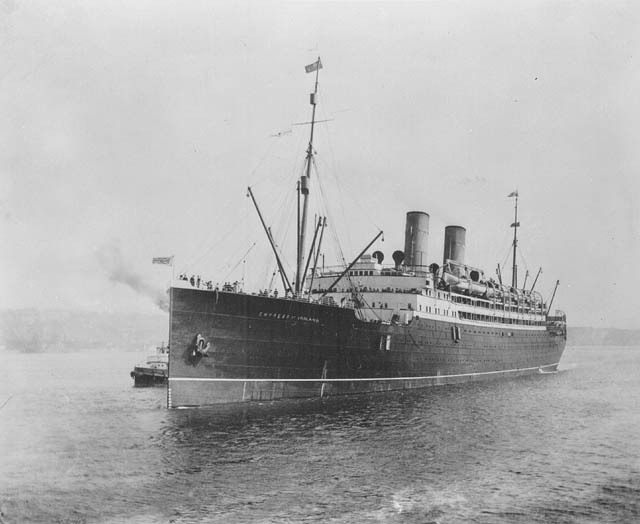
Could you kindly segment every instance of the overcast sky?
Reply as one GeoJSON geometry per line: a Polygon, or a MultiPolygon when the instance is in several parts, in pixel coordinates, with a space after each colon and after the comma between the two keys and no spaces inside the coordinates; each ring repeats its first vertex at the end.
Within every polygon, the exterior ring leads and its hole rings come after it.
{"type": "MultiPolygon", "coordinates": [[[[640,96],[640,6],[635,2],[353,2],[36,1],[2,0],[0,6],[0,188],[1,250],[0,308],[34,307],[153,313],[172,268],[151,265],[151,257],[175,255],[175,272],[197,273],[216,282],[245,278],[248,287],[267,287],[275,264],[245,189],[250,184],[292,266],[295,223],[295,183],[302,169],[309,128],[292,124],[309,121],[314,76],[303,69],[321,55],[318,118],[331,120],[317,126],[317,170],[312,179],[313,202],[319,201],[320,186],[345,258],[352,258],[383,228],[386,241],[377,245],[390,261],[393,250],[403,248],[405,211],[422,210],[431,214],[429,259],[441,263],[444,226],[453,224],[467,227],[467,262],[493,275],[497,263],[509,262],[513,200],[506,195],[517,188],[520,194],[520,275],[544,268],[537,288],[548,298],[557,278],[561,283],[554,305],[565,310],[572,325],[638,328],[640,277],[640,96]]],[[[334,233],[326,237],[326,264],[335,263],[334,233]]]]}

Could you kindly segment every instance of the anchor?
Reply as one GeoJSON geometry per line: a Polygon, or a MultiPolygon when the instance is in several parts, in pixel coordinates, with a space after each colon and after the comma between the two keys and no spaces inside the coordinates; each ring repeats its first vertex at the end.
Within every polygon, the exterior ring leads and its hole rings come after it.
{"type": "Polygon", "coordinates": [[[211,343],[205,341],[204,337],[199,333],[195,337],[191,346],[190,356],[192,361],[198,360],[201,358],[210,356],[208,354],[211,347],[211,343]]]}

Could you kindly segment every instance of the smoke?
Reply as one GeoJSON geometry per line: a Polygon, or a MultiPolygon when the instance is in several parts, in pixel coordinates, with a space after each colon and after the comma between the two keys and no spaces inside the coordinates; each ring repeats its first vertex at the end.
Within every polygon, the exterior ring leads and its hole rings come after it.
{"type": "Polygon", "coordinates": [[[148,297],[163,311],[169,311],[169,304],[167,294],[160,288],[148,282],[143,275],[136,272],[126,261],[122,253],[119,243],[115,240],[107,244],[102,245],[97,251],[97,257],[100,264],[106,272],[110,281],[126,285],[138,293],[148,297]]]}

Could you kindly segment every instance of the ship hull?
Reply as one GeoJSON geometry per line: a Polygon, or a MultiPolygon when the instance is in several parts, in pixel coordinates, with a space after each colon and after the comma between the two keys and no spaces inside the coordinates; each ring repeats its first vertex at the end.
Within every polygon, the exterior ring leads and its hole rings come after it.
{"type": "Polygon", "coordinates": [[[134,380],[134,387],[145,387],[164,386],[167,382],[168,374],[167,370],[160,369],[140,366],[136,366],[130,375],[134,380]]]}
{"type": "Polygon", "coordinates": [[[395,325],[358,320],[353,309],[258,295],[173,287],[171,291],[168,407],[190,407],[226,403],[382,392],[535,374],[556,369],[565,346],[565,337],[539,328],[494,325],[482,326],[442,319],[416,318],[406,325],[395,325]]]}

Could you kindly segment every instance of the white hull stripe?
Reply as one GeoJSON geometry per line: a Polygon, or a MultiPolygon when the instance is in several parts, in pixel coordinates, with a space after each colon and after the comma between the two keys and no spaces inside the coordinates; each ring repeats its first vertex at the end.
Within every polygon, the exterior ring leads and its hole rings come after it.
{"type": "Polygon", "coordinates": [[[558,363],[526,368],[519,368],[507,370],[501,370],[485,372],[447,375],[424,376],[418,377],[399,377],[377,378],[365,378],[315,379],[258,379],[240,378],[236,379],[232,378],[201,378],[179,377],[169,377],[169,381],[218,382],[328,382],[362,382],[385,381],[412,381],[430,379],[438,379],[479,376],[527,371],[540,370],[558,365],[558,363]]]}

